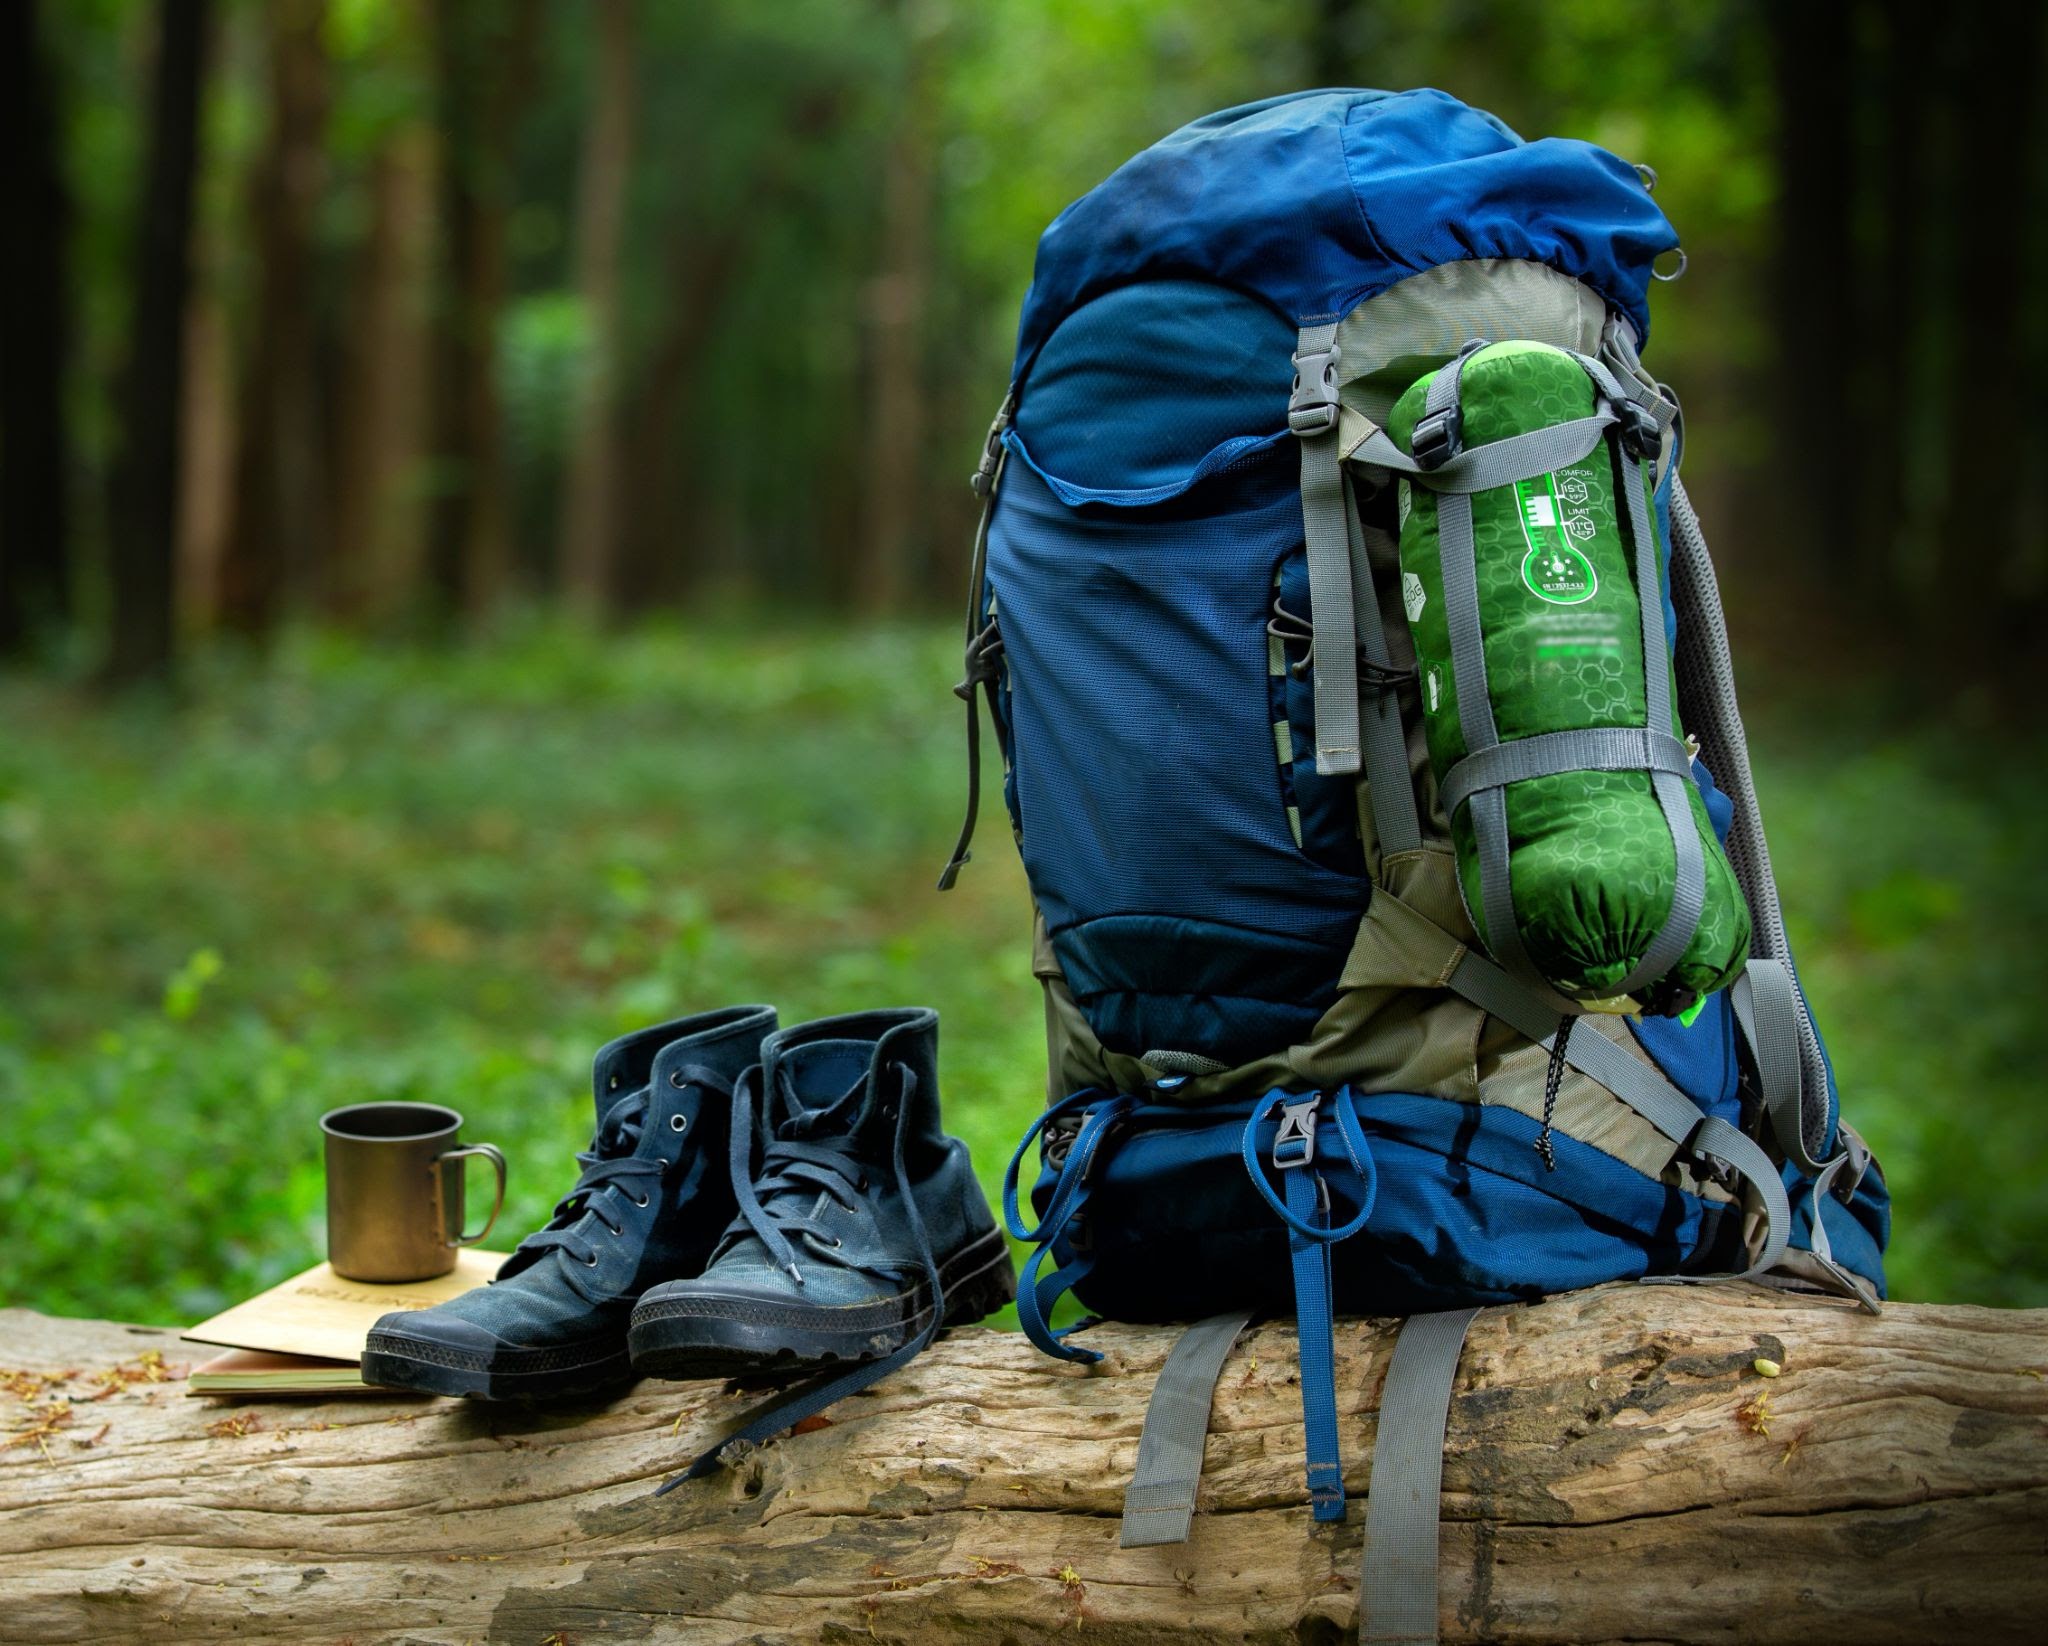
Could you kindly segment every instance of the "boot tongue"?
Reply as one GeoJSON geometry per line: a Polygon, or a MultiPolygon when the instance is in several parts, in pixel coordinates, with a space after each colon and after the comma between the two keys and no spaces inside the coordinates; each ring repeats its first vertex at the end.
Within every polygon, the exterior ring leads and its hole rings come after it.
{"type": "Polygon", "coordinates": [[[649,1090],[643,1088],[616,1100],[603,1115],[591,1151],[600,1158],[608,1159],[629,1156],[638,1149],[650,1103],[649,1090]]]}
{"type": "Polygon", "coordinates": [[[778,1104],[770,1125],[780,1135],[790,1123],[803,1119],[807,1131],[836,1122],[849,1125],[859,1107],[874,1048],[871,1041],[846,1039],[819,1039],[781,1049],[776,1061],[776,1078],[770,1083],[778,1104]]]}

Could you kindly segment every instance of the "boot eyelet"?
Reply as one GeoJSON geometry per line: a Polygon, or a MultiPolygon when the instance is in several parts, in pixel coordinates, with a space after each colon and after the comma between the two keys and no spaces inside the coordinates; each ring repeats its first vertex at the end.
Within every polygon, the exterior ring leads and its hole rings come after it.
{"type": "Polygon", "coordinates": [[[687,1083],[680,1070],[672,1070],[669,1075],[669,1082],[671,1086],[679,1090],[684,1088],[687,1083]]]}
{"type": "Polygon", "coordinates": [[[644,1208],[650,1204],[649,1197],[643,1195],[636,1198],[635,1204],[639,1207],[644,1208]]]}
{"type": "Polygon", "coordinates": [[[585,1260],[586,1267],[594,1268],[598,1266],[598,1260],[594,1254],[585,1260]]]}
{"type": "Polygon", "coordinates": [[[687,1117],[679,1112],[670,1116],[670,1125],[673,1132],[680,1133],[684,1132],[688,1124],[687,1117]]]}

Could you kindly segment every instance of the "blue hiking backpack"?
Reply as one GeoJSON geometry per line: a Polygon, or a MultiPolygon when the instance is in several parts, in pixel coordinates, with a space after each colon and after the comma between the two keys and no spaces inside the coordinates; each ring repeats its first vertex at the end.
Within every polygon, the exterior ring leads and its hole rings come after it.
{"type": "Polygon", "coordinates": [[[1678,402],[1641,367],[1652,262],[1678,249],[1648,172],[1582,141],[1530,141],[1443,93],[1341,90],[1291,95],[1201,118],[1140,154],[1058,216],[1041,239],[1010,386],[985,445],[967,627],[968,816],[942,888],[965,862],[977,804],[979,693],[1003,753],[1003,796],[1032,889],[1051,1063],[1047,1106],[1011,1161],[1005,1204],[1012,1234],[1033,1244],[1018,1307],[1032,1341],[1064,1360],[1098,1359],[1051,1317],[1068,1290],[1097,1317],[1195,1322],[1161,1373],[1124,1516],[1127,1546],[1187,1537],[1213,1383],[1237,1331],[1291,1294],[1299,1331],[1310,1501],[1317,1521],[1344,1518],[1331,1349],[1332,1311],[1407,1316],[1384,1398],[1367,1530],[1365,1639],[1435,1620],[1433,1555],[1419,1579],[1399,1551],[1435,1541],[1435,1472],[1452,1374],[1471,1313],[1605,1282],[1738,1276],[1829,1290],[1878,1307],[1889,1210],[1882,1174],[1839,1113],[1830,1067],[1794,971],[1755,800],[1712,565],[1679,476],[1678,402]],[[1395,401],[1422,377],[1510,339],[1569,351],[1588,371],[1595,414],[1569,425],[1576,450],[1640,457],[1655,507],[1636,511],[1644,662],[1667,663],[1687,741],[1628,731],[1564,754],[1504,744],[1518,771],[1673,771],[1696,788],[1749,906],[1751,955],[1739,979],[1679,1016],[1632,1015],[1549,991],[1480,941],[1427,750],[1411,625],[1420,591],[1400,569],[1404,495],[1452,496],[1560,466],[1556,449],[1459,448],[1456,392],[1405,448],[1386,435],[1395,401]],[[1033,1142],[1042,1152],[1026,1221],[1018,1180],[1033,1142]]]}

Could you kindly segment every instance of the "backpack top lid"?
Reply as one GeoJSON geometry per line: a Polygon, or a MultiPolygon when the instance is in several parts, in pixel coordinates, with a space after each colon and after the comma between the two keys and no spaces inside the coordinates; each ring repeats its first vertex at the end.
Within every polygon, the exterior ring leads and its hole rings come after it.
{"type": "Polygon", "coordinates": [[[1526,143],[1502,122],[1436,89],[1410,91],[1319,90],[1275,98],[1204,116],[1141,152],[1060,214],[1042,236],[1021,323],[1013,380],[1021,380],[1046,337],[1076,308],[1109,290],[1138,282],[1193,278],[1213,281],[1259,297],[1299,326],[1334,320],[1400,279],[1447,262],[1483,258],[1537,260],[1589,285],[1632,322],[1639,342],[1648,338],[1647,287],[1653,259],[1678,245],[1678,237],[1632,165],[1585,141],[1551,138],[1526,143]]]}

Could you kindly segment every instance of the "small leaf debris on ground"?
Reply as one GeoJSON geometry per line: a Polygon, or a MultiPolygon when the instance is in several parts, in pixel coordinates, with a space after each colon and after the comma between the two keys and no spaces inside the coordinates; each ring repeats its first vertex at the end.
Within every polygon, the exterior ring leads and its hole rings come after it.
{"type": "Polygon", "coordinates": [[[1017,1562],[999,1561],[976,1555],[968,1555],[968,1559],[975,1569],[969,1576],[978,1579],[993,1579],[1022,1574],[1023,1568],[1017,1562]]]}
{"type": "Polygon", "coordinates": [[[1089,1614],[1086,1605],[1086,1587],[1080,1575],[1071,1562],[1066,1562],[1057,1568],[1051,1570],[1049,1574],[1061,1584],[1064,1597],[1073,1607],[1072,1623],[1078,1630],[1089,1614]]]}
{"type": "Polygon", "coordinates": [[[1737,1410],[1736,1421],[1747,1433],[1768,1438],[1771,1432],[1770,1425],[1773,1416],[1768,1405],[1768,1394],[1760,1394],[1737,1410]]]}
{"type": "Polygon", "coordinates": [[[182,1379],[186,1368],[167,1365],[161,1350],[149,1349],[141,1352],[134,1360],[122,1362],[105,1369],[94,1376],[97,1392],[87,1398],[95,1400],[106,1398],[136,1384],[157,1384],[182,1379]]]}
{"type": "Polygon", "coordinates": [[[208,1435],[218,1438],[241,1438],[258,1431],[262,1428],[261,1418],[254,1412],[241,1412],[219,1419],[207,1426],[208,1435]]]}
{"type": "Polygon", "coordinates": [[[35,1446],[46,1460],[53,1461],[49,1447],[50,1438],[73,1422],[72,1407],[66,1400],[50,1399],[34,1410],[0,1443],[0,1450],[29,1445],[35,1446]]]}
{"type": "Polygon", "coordinates": [[[44,1393],[78,1377],[79,1373],[76,1368],[57,1371],[44,1371],[0,1369],[0,1391],[26,1402],[33,1402],[44,1393]]]}

